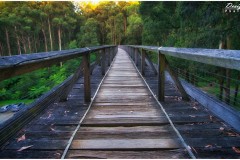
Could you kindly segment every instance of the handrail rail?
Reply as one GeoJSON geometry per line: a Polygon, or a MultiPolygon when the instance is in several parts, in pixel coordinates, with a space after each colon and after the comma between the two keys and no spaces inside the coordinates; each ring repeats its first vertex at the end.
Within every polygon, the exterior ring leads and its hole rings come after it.
{"type": "Polygon", "coordinates": [[[33,71],[41,68],[48,67],[57,63],[61,62],[78,57],[82,56],[88,53],[113,47],[116,47],[113,45],[104,45],[106,46],[88,47],[75,49],[58,51],[45,52],[30,54],[17,55],[0,57],[0,73],[1,71],[0,81],[19,75],[33,71]]]}
{"type": "Polygon", "coordinates": [[[161,52],[161,54],[167,55],[188,60],[190,60],[203,63],[221,67],[232,69],[240,70],[240,50],[235,50],[215,49],[195,48],[185,48],[165,47],[152,46],[132,45],[127,45],[130,47],[141,49],[143,49],[155,52],[161,52]]]}

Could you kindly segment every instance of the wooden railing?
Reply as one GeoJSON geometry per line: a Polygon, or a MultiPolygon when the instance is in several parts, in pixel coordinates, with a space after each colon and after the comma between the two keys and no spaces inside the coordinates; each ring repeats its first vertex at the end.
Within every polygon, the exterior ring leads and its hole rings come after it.
{"type": "Polygon", "coordinates": [[[29,105],[23,108],[19,111],[11,118],[2,124],[0,124],[0,146],[2,145],[13,135],[26,124],[30,122],[31,120],[48,106],[54,102],[58,100],[63,101],[67,100],[68,94],[73,86],[83,73],[84,79],[84,98],[85,102],[91,102],[91,95],[90,76],[94,68],[97,64],[101,64],[101,72],[104,76],[106,68],[106,64],[110,65],[117,51],[117,46],[100,46],[96,47],[89,47],[77,49],[39,53],[23,55],[0,57],[0,81],[26,73],[43,68],[47,67],[72,59],[79,57],[82,57],[82,62],[81,64],[74,74],[69,77],[63,82],[49,91],[29,105]],[[97,60],[90,65],[90,56],[93,52],[97,54],[97,60]]]}
{"type": "Polygon", "coordinates": [[[209,49],[193,48],[177,48],[169,47],[147,46],[130,45],[120,46],[120,47],[126,50],[130,55],[136,65],[140,64],[140,71],[144,76],[145,72],[145,63],[147,62],[148,64],[153,70],[158,77],[158,88],[157,97],[159,101],[164,101],[165,77],[165,70],[168,72],[181,94],[184,100],[189,100],[189,96],[195,99],[200,103],[211,111],[216,115],[224,120],[231,125],[236,129],[240,131],[240,112],[230,106],[226,103],[224,103],[212,97],[207,95],[206,93],[195,87],[178,77],[178,74],[171,67],[166,57],[167,56],[176,57],[180,62],[182,58],[183,59],[206,64],[219,67],[220,68],[231,69],[235,70],[240,71],[240,50],[209,49]],[[158,58],[156,68],[148,58],[147,51],[151,53],[157,54],[158,58]],[[138,63],[140,59],[141,63],[138,63]]]}
{"type": "Polygon", "coordinates": [[[141,73],[144,74],[145,60],[146,54],[146,50],[156,52],[158,55],[158,69],[159,81],[158,94],[158,98],[160,101],[164,101],[164,81],[165,77],[164,72],[165,68],[168,70],[176,84],[178,88],[185,98],[186,95],[184,90],[182,90],[182,87],[176,75],[172,70],[170,67],[166,58],[166,56],[170,56],[183,59],[199,62],[216,66],[232,69],[240,70],[240,51],[238,50],[229,50],[217,49],[185,48],[162,47],[152,46],[143,46],[130,45],[126,46],[121,46],[130,53],[136,64],[137,64],[138,59],[137,57],[139,52],[141,51],[141,73]]]}

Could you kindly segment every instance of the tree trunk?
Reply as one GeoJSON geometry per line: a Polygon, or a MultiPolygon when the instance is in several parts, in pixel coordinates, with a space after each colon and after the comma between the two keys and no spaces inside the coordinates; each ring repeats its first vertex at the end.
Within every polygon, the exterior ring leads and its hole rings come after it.
{"type": "Polygon", "coordinates": [[[53,43],[52,39],[51,26],[49,18],[48,19],[48,23],[49,35],[50,43],[51,51],[53,51],[53,43]]]}
{"type": "MultiPolygon", "coordinates": [[[[61,29],[59,25],[58,31],[58,35],[59,47],[59,51],[63,50],[62,49],[61,42],[61,29]]],[[[61,68],[63,64],[61,63],[63,62],[60,62],[60,66],[61,68]]]]}
{"type": "Polygon", "coordinates": [[[38,52],[37,45],[37,41],[35,33],[34,35],[34,46],[36,54],[38,52]]]}
{"type": "Polygon", "coordinates": [[[45,31],[42,27],[42,32],[44,37],[45,51],[48,52],[47,38],[46,37],[45,31]]]}
{"type": "Polygon", "coordinates": [[[26,42],[23,36],[22,38],[22,42],[21,40],[23,47],[25,55],[27,52],[26,42]]]}
{"type": "Polygon", "coordinates": [[[116,31],[116,23],[114,18],[114,45],[118,44],[117,43],[116,40],[117,42],[116,31]]]}
{"type": "Polygon", "coordinates": [[[32,53],[31,43],[30,38],[28,35],[28,43],[29,53],[32,53]]]}
{"type": "Polygon", "coordinates": [[[11,56],[11,49],[9,39],[9,34],[7,29],[5,27],[6,39],[8,51],[8,55],[11,56]]]}
{"type": "Polygon", "coordinates": [[[124,14],[124,36],[126,36],[127,26],[127,15],[124,14]]]}
{"type": "Polygon", "coordinates": [[[237,99],[239,88],[240,74],[238,71],[238,76],[237,81],[235,86],[234,99],[234,105],[236,105],[237,101],[237,99]]]}
{"type": "Polygon", "coordinates": [[[59,47],[60,52],[61,50],[61,29],[59,25],[58,32],[58,37],[59,47]]]}
{"type": "Polygon", "coordinates": [[[17,33],[17,27],[15,25],[15,32],[17,41],[18,51],[19,55],[23,54],[21,52],[21,48],[18,34],[17,33]]]}
{"type": "Polygon", "coordinates": [[[3,49],[1,41],[0,44],[0,56],[3,56],[3,49]]]}

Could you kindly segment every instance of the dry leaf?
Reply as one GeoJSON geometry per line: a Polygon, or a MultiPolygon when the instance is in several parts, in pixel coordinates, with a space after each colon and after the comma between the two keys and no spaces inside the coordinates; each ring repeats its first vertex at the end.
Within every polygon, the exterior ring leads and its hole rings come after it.
{"type": "Polygon", "coordinates": [[[49,114],[47,118],[50,118],[52,114],[49,114]]]}
{"type": "Polygon", "coordinates": [[[199,110],[195,107],[192,107],[196,110],[199,110]]]}
{"type": "Polygon", "coordinates": [[[235,152],[240,154],[240,149],[236,148],[237,147],[232,147],[232,148],[235,152]]]}
{"type": "Polygon", "coordinates": [[[190,117],[195,118],[197,116],[191,115],[189,115],[190,117]]]}
{"type": "Polygon", "coordinates": [[[16,150],[20,152],[27,149],[33,146],[34,145],[29,145],[31,146],[26,146],[22,147],[18,150],[16,150]]]}
{"type": "Polygon", "coordinates": [[[239,136],[237,133],[229,132],[227,132],[228,136],[234,137],[239,136]]]}
{"type": "Polygon", "coordinates": [[[51,127],[49,128],[53,131],[54,131],[56,130],[51,127]]]}
{"type": "Polygon", "coordinates": [[[24,141],[26,139],[25,134],[23,135],[17,139],[17,142],[24,141]]]}
{"type": "Polygon", "coordinates": [[[211,114],[209,117],[212,122],[213,120],[213,116],[211,114]]]}
{"type": "Polygon", "coordinates": [[[220,130],[223,131],[224,129],[224,127],[220,127],[220,130]]]}
{"type": "Polygon", "coordinates": [[[205,148],[209,148],[213,146],[209,144],[210,145],[206,145],[205,148]]]}

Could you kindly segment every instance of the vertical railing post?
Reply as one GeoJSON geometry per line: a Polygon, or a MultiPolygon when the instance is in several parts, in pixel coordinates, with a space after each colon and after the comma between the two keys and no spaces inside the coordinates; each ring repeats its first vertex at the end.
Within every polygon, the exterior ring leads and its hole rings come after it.
{"type": "Polygon", "coordinates": [[[100,52],[102,52],[101,56],[102,54],[101,65],[101,69],[102,75],[105,75],[105,57],[106,53],[105,55],[106,49],[103,49],[105,50],[100,52]]]}
{"type": "Polygon", "coordinates": [[[163,54],[160,53],[162,52],[159,52],[158,57],[158,100],[160,101],[164,101],[164,96],[165,80],[165,58],[163,54]]]}
{"type": "Polygon", "coordinates": [[[137,67],[138,65],[138,48],[133,49],[135,50],[135,63],[137,67]]]}
{"type": "Polygon", "coordinates": [[[107,56],[108,62],[108,66],[110,66],[111,62],[111,55],[110,48],[106,48],[107,53],[108,57],[107,56]]]}
{"type": "Polygon", "coordinates": [[[112,62],[113,61],[114,53],[114,48],[112,46],[110,49],[111,61],[112,62]]]}
{"type": "Polygon", "coordinates": [[[83,55],[83,59],[84,75],[84,98],[85,102],[90,102],[91,100],[91,93],[90,78],[90,53],[85,53],[87,54],[83,55]]]}
{"type": "Polygon", "coordinates": [[[145,73],[145,57],[146,51],[143,49],[141,49],[141,73],[144,77],[145,73]]]}

